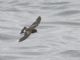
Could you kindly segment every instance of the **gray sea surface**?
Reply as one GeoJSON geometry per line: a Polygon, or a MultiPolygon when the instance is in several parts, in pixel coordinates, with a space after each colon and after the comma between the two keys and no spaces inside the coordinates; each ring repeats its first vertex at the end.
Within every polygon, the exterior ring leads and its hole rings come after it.
{"type": "Polygon", "coordinates": [[[80,60],[80,0],[0,0],[0,60],[80,60]],[[19,40],[23,35],[20,34],[21,29],[25,26],[29,27],[36,19],[39,16],[41,16],[42,19],[40,25],[36,28],[38,31],[38,32],[31,35],[27,39],[22,42],[18,42],[19,40]]]}

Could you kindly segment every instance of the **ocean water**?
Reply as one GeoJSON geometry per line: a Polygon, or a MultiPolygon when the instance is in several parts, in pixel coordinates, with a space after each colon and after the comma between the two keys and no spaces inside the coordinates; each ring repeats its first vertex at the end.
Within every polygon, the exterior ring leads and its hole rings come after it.
{"type": "Polygon", "coordinates": [[[0,0],[0,60],[80,60],[80,0],[0,0]],[[41,16],[42,19],[40,25],[36,28],[38,31],[38,32],[31,35],[27,39],[22,42],[18,42],[19,40],[23,35],[20,35],[20,32],[23,27],[26,26],[28,27],[29,26],[35,21],[38,16],[41,16]]]}

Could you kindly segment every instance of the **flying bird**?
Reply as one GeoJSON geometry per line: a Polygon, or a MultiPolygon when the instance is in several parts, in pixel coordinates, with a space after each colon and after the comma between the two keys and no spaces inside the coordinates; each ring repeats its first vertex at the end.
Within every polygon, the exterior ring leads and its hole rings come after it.
{"type": "Polygon", "coordinates": [[[24,34],[24,36],[19,39],[19,42],[22,42],[23,41],[31,35],[31,33],[36,33],[37,31],[37,29],[34,29],[40,24],[41,20],[41,16],[40,16],[36,19],[35,23],[34,21],[33,23],[29,28],[25,27],[23,27],[23,28],[20,33],[20,34],[24,34]]]}

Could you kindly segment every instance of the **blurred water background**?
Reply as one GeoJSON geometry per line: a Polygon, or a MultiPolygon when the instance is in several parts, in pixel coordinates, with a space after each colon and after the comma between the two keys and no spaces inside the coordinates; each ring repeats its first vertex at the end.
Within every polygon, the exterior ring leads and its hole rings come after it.
{"type": "Polygon", "coordinates": [[[80,60],[80,0],[0,0],[0,60],[80,60]],[[19,34],[21,30],[24,26],[29,26],[35,21],[38,16],[41,16],[42,18],[41,23],[37,28],[38,32],[34,34],[32,34],[29,38],[22,42],[18,42],[18,40],[23,36],[19,34]]]}

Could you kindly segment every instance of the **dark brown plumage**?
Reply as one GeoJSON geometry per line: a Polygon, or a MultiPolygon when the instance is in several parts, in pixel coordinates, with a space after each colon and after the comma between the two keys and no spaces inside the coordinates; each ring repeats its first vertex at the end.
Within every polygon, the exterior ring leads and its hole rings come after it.
{"type": "Polygon", "coordinates": [[[34,33],[38,31],[35,29],[40,23],[41,19],[40,15],[36,20],[29,28],[25,27],[21,30],[20,34],[24,33],[24,36],[23,37],[19,39],[19,42],[23,41],[30,36],[31,33],[34,33]]]}

